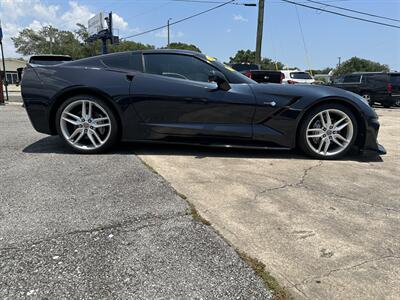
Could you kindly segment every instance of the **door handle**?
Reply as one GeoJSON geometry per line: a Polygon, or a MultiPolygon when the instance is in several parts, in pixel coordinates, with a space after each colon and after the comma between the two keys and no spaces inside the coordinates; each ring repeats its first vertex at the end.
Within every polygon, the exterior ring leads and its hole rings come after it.
{"type": "Polygon", "coordinates": [[[264,105],[274,107],[276,106],[276,102],[274,101],[270,101],[272,102],[263,102],[264,105]]]}

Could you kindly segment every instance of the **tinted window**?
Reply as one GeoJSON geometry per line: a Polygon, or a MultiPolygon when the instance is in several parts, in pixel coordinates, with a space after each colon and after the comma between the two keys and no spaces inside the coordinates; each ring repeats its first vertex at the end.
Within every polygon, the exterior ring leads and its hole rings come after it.
{"type": "Polygon", "coordinates": [[[230,83],[238,84],[242,84],[246,83],[248,84],[252,84],[256,83],[256,82],[241,73],[226,65],[219,62],[219,61],[216,60],[212,62],[226,77],[230,83]]]}
{"type": "Polygon", "coordinates": [[[291,74],[290,72],[290,77],[293,79],[312,79],[311,75],[306,72],[292,72],[291,74]]]}
{"type": "Polygon", "coordinates": [[[145,54],[145,67],[146,73],[161,75],[175,78],[198,81],[204,82],[208,82],[208,78],[209,72],[216,69],[212,66],[194,57],[185,55],[165,54],[145,54]]]}
{"type": "Polygon", "coordinates": [[[334,84],[339,84],[343,83],[344,79],[344,77],[342,76],[339,77],[333,79],[333,81],[334,84]]]}
{"type": "Polygon", "coordinates": [[[392,85],[400,86],[400,74],[391,74],[390,77],[390,81],[392,85]]]}
{"type": "Polygon", "coordinates": [[[372,75],[364,75],[366,84],[373,85],[379,85],[386,86],[388,82],[388,78],[387,74],[374,74],[372,75]]]}
{"type": "Polygon", "coordinates": [[[43,65],[56,65],[64,62],[67,60],[63,61],[65,60],[46,60],[36,59],[32,59],[31,58],[30,63],[34,64],[43,65]]]}
{"type": "Polygon", "coordinates": [[[119,69],[130,70],[142,71],[142,57],[141,53],[122,53],[120,54],[112,54],[114,55],[105,56],[102,60],[105,65],[111,68],[115,68],[119,69]]]}
{"type": "Polygon", "coordinates": [[[349,75],[345,76],[345,77],[343,82],[346,83],[360,83],[361,77],[361,75],[349,75]]]}

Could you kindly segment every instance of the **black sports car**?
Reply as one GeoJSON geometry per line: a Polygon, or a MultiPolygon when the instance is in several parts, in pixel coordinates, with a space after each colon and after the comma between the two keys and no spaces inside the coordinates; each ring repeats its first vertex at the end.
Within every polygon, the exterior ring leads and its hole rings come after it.
{"type": "Polygon", "coordinates": [[[306,153],[317,158],[333,159],[344,155],[353,145],[362,150],[372,150],[384,155],[385,149],[376,142],[379,128],[378,116],[363,98],[350,92],[331,87],[270,84],[259,84],[211,57],[198,53],[179,50],[153,50],[148,51],[126,52],[99,56],[48,66],[28,65],[22,78],[22,96],[32,124],[37,131],[53,135],[59,134],[68,146],[81,153],[95,153],[104,151],[119,141],[150,141],[240,147],[254,147],[288,149],[298,146],[306,153]]]}

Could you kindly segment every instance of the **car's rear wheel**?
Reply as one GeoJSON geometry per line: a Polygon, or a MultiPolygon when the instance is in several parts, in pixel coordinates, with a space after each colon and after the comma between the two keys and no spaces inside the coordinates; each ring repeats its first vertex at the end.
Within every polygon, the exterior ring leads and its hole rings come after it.
{"type": "Polygon", "coordinates": [[[56,117],[56,125],[58,134],[65,142],[69,146],[73,148],[76,152],[83,153],[98,153],[106,151],[118,141],[118,123],[115,114],[104,101],[95,97],[87,95],[81,95],[70,98],[62,104],[58,110],[56,117]]]}
{"type": "Polygon", "coordinates": [[[336,159],[341,157],[344,155],[350,150],[356,139],[358,128],[356,118],[350,109],[342,105],[333,103],[331,104],[326,104],[312,109],[304,118],[300,128],[299,145],[305,153],[320,159],[336,159]]]}

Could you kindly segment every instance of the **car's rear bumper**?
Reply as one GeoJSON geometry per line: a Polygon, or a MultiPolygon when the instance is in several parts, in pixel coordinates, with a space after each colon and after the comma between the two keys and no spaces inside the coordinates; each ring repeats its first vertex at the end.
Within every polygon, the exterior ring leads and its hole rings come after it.
{"type": "Polygon", "coordinates": [[[50,124],[49,119],[49,109],[46,103],[39,99],[35,99],[24,97],[24,105],[27,112],[30,120],[35,130],[41,133],[52,135],[53,133],[49,125],[50,124]]]}

